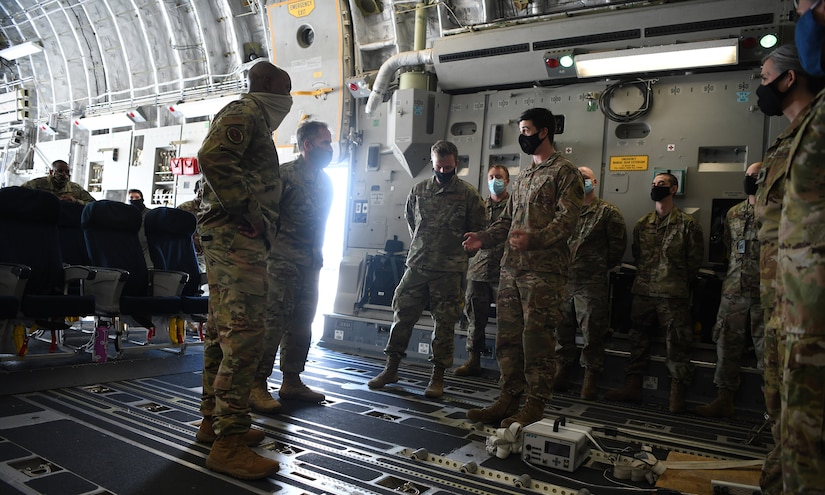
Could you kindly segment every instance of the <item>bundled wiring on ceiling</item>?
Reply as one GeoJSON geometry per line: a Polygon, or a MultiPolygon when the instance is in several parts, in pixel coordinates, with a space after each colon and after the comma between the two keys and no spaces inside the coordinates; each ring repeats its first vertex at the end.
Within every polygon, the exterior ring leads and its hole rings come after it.
{"type": "Polygon", "coordinates": [[[609,120],[622,123],[626,122],[630,122],[643,116],[651,110],[653,102],[652,87],[658,80],[654,79],[647,80],[639,79],[633,80],[623,80],[609,86],[603,91],[599,98],[599,105],[603,113],[609,120]],[[643,100],[642,104],[637,110],[620,113],[615,112],[611,106],[611,101],[616,91],[626,87],[636,87],[641,93],[643,100]]]}

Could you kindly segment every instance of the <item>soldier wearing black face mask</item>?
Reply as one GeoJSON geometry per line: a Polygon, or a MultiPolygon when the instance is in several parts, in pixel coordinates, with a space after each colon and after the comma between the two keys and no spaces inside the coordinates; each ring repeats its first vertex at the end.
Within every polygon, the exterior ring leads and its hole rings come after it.
{"type": "Polygon", "coordinates": [[[740,367],[748,329],[751,336],[758,366],[762,368],[764,333],[763,312],[759,295],[759,242],[757,238],[758,224],[754,218],[754,208],[757,176],[762,163],[755,163],[747,168],[744,184],[744,192],[748,195],[747,199],[729,209],[725,217],[724,228],[724,243],[727,260],[727,271],[722,287],[722,296],[713,333],[713,339],[717,346],[717,359],[714,381],[718,389],[717,398],[710,403],[696,408],[696,414],[706,417],[732,417],[734,413],[734,395],[740,384],[740,367]]]}
{"type": "MultiPolygon", "coordinates": [[[[822,86],[821,80],[812,77],[805,72],[800,62],[796,46],[791,44],[781,46],[766,56],[762,61],[761,76],[763,87],[771,85],[781,94],[781,112],[791,124],[777,138],[763,158],[763,164],[758,176],[754,207],[756,220],[761,224],[758,234],[760,246],[760,291],[765,324],[764,351],[764,393],[767,413],[775,421],[779,419],[783,361],[779,350],[784,337],[780,331],[782,323],[774,311],[784,300],[784,291],[782,285],[777,283],[777,261],[780,217],[785,195],[786,173],[789,154],[800,127],[810,114],[815,96],[822,86]]],[[[779,431],[773,429],[775,447],[768,455],[762,470],[760,485],[765,495],[775,495],[783,492],[779,453],[780,449],[779,431]]],[[[768,107],[772,106],[762,103],[759,108],[768,107]]]]}
{"type": "Polygon", "coordinates": [[[152,268],[153,266],[146,236],[145,237],[144,224],[145,216],[149,209],[145,205],[142,191],[138,189],[128,189],[128,201],[130,205],[138,209],[141,213],[141,227],[139,231],[139,240],[141,245],[147,268],[152,268]]]}
{"type": "Polygon", "coordinates": [[[692,339],[692,323],[689,304],[691,283],[695,278],[704,255],[702,229],[694,218],[675,207],[673,197],[678,190],[678,179],[670,173],[655,175],[650,195],[656,206],[654,211],[640,219],[634,228],[632,250],[637,268],[637,274],[632,288],[633,300],[631,311],[632,328],[629,333],[632,348],[629,361],[625,368],[626,377],[623,388],[606,393],[605,398],[609,400],[637,402],[642,400],[642,377],[648,364],[652,339],[660,327],[668,331],[666,365],[671,376],[669,408],[672,413],[685,412],[685,390],[692,380],[693,370],[690,361],[690,347],[692,339]]]}
{"type": "Polygon", "coordinates": [[[52,163],[52,167],[48,176],[33,179],[23,184],[22,187],[46,191],[56,196],[61,200],[80,203],[85,205],[96,200],[82,186],[69,180],[70,176],[70,171],[68,163],[62,160],[57,160],[52,163]]]}

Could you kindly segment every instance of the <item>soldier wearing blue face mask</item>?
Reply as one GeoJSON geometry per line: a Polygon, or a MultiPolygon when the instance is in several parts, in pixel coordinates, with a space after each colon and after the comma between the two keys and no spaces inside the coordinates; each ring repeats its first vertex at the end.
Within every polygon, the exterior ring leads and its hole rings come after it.
{"type": "Polygon", "coordinates": [[[627,240],[626,224],[618,208],[614,205],[599,198],[595,190],[598,180],[589,167],[578,167],[584,181],[584,196],[582,209],[575,229],[568,242],[570,248],[571,260],[562,309],[563,317],[556,330],[558,344],[556,348],[558,373],[554,385],[555,391],[565,391],[568,386],[567,380],[576,358],[576,330],[581,329],[584,344],[579,362],[586,369],[580,397],[586,400],[595,400],[597,392],[597,380],[604,368],[604,340],[608,330],[609,321],[608,272],[620,263],[625,252],[627,240]]]}
{"type": "Polygon", "coordinates": [[[825,3],[821,0],[795,0],[795,7],[799,16],[795,32],[795,42],[799,51],[800,61],[805,71],[814,76],[819,77],[825,76],[825,65],[823,61],[825,53],[825,3]]]}
{"type": "MultiPolygon", "coordinates": [[[[470,260],[467,275],[467,287],[465,299],[465,313],[469,322],[466,346],[469,356],[468,361],[453,371],[456,376],[479,376],[482,372],[480,357],[485,348],[485,330],[489,315],[490,304],[496,300],[500,273],[500,261],[504,251],[504,241],[491,248],[479,250],[470,260]]],[[[490,197],[485,201],[490,225],[497,220],[505,208],[509,195],[507,188],[510,181],[508,169],[501,165],[494,165],[489,168],[487,175],[490,197]]]]}

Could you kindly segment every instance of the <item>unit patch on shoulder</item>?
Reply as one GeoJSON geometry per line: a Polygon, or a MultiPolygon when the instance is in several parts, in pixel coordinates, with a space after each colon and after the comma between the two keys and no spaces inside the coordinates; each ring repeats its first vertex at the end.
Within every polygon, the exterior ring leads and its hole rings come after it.
{"type": "Polygon", "coordinates": [[[239,144],[243,142],[244,138],[243,132],[240,128],[232,126],[227,129],[226,134],[227,138],[231,143],[235,144],[239,144]]]}

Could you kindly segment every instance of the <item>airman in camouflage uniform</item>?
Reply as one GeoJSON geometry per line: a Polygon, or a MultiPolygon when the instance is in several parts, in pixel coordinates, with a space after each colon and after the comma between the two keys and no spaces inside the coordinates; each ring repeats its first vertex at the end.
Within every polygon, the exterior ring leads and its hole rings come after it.
{"type": "Polygon", "coordinates": [[[314,121],[304,121],[297,130],[297,141],[300,154],[297,159],[279,167],[283,187],[280,205],[280,231],[269,253],[267,271],[269,280],[263,357],[260,361],[250,397],[250,404],[253,410],[268,414],[280,411],[280,403],[273,398],[267,389],[266,380],[273,370],[277,352],[280,345],[280,366],[283,376],[279,396],[283,399],[294,399],[317,403],[326,399],[323,394],[311,390],[301,382],[300,375],[304,370],[312,336],[312,322],[315,316],[319,295],[319,276],[323,263],[322,251],[327,218],[331,207],[333,191],[332,181],[323,169],[329,164],[333,154],[330,131],[325,123],[314,121]]]}
{"type": "MultiPolygon", "coordinates": [[[[500,263],[504,250],[504,241],[492,248],[479,250],[470,260],[467,275],[467,290],[465,298],[465,313],[469,322],[466,347],[469,355],[468,361],[454,370],[454,374],[460,376],[479,376],[483,373],[480,361],[481,353],[485,351],[486,343],[485,331],[489,316],[490,304],[496,301],[500,272],[500,263]]],[[[488,186],[491,196],[485,201],[490,225],[497,220],[505,208],[509,195],[506,189],[510,181],[508,169],[501,165],[493,165],[487,170],[488,186]]]]}
{"type": "Polygon", "coordinates": [[[730,208],[726,214],[724,228],[724,241],[725,251],[728,255],[726,276],[722,286],[722,296],[712,337],[717,345],[717,360],[714,381],[718,389],[718,396],[713,402],[696,408],[695,412],[702,417],[732,417],[735,411],[733,397],[740,384],[740,367],[745,344],[746,330],[750,330],[758,367],[763,369],[763,347],[764,333],[763,310],[760,302],[759,281],[759,242],[757,238],[759,226],[754,216],[756,181],[762,163],[755,163],[748,167],[745,178],[745,189],[748,199],[730,208]]]}
{"type": "Polygon", "coordinates": [[[474,187],[455,176],[458,159],[458,150],[452,142],[438,141],[432,146],[431,155],[435,177],[414,185],[406,201],[406,218],[412,240],[406,262],[407,267],[394,293],[392,304],[394,315],[388,343],[384,351],[387,356],[387,363],[383,372],[367,383],[370,388],[375,389],[398,381],[398,366],[407,349],[413,329],[428,301],[435,325],[432,347],[433,371],[425,396],[435,398],[443,396],[443,371],[452,365],[454,350],[454,331],[460,315],[463,296],[462,283],[468,267],[468,257],[462,247],[462,235],[468,231],[483,228],[487,221],[483,200],[474,187]]]}
{"type": "Polygon", "coordinates": [[[638,220],[634,229],[632,249],[637,271],[632,289],[633,297],[631,312],[632,327],[628,334],[631,345],[630,358],[625,368],[626,378],[623,388],[608,392],[604,397],[609,400],[626,401],[640,401],[642,397],[642,377],[649,361],[652,338],[659,327],[666,330],[667,351],[666,364],[671,376],[669,409],[673,413],[685,412],[684,389],[691,383],[693,371],[690,361],[690,347],[693,336],[689,302],[691,284],[695,280],[704,255],[702,229],[695,219],[674,206],[673,197],[678,190],[678,181],[675,176],[667,173],[655,175],[650,196],[656,203],[656,210],[638,220]]]}
{"type": "Polygon", "coordinates": [[[570,253],[567,241],[572,234],[579,216],[584,194],[582,177],[572,163],[555,150],[552,143],[556,119],[548,109],[534,108],[526,111],[519,118],[519,143],[524,152],[532,156],[532,162],[514,181],[510,200],[500,218],[484,232],[467,232],[464,244],[469,251],[490,247],[507,240],[502,266],[497,304],[497,321],[496,356],[501,374],[499,399],[489,407],[469,410],[466,415],[470,420],[491,423],[499,422],[503,428],[515,422],[526,425],[543,418],[545,403],[551,399],[556,372],[555,351],[555,328],[561,320],[561,308],[570,258],[570,253]],[[520,397],[526,394],[527,398],[523,406],[519,408],[520,397]]]}
{"type": "Polygon", "coordinates": [[[49,192],[61,200],[75,202],[85,205],[96,200],[82,186],[69,180],[70,175],[70,171],[68,163],[62,160],[57,160],[52,163],[52,167],[49,172],[49,176],[32,179],[21,185],[21,187],[49,192]]]}
{"type": "MultiPolygon", "coordinates": [[[[825,91],[821,91],[812,103],[812,109],[802,120],[790,149],[785,181],[786,193],[781,212],[778,239],[777,275],[785,296],[778,310],[781,314],[782,331],[786,335],[780,423],[783,494],[825,494],[825,386],[825,250],[825,175],[822,168],[825,163],[825,91]]],[[[819,40],[825,38],[825,5],[803,0],[799,2],[800,25],[811,17],[816,19],[819,40]]],[[[807,60],[818,61],[822,72],[822,54],[825,46],[806,46],[805,42],[816,33],[806,33],[798,29],[796,42],[801,51],[800,56],[807,60]]]]}
{"type": "Polygon", "coordinates": [[[204,416],[197,438],[201,441],[215,440],[206,462],[207,468],[242,479],[256,479],[272,475],[279,467],[277,462],[254,453],[246,445],[264,439],[260,431],[252,430],[248,402],[253,379],[263,349],[264,317],[267,289],[266,258],[277,232],[281,186],[278,169],[278,157],[271,135],[291,108],[291,83],[288,73],[263,60],[249,70],[249,93],[224,107],[215,117],[198,154],[205,181],[198,221],[206,264],[210,293],[210,300],[204,347],[203,392],[200,410],[204,416]]]}
{"type": "Polygon", "coordinates": [[[597,197],[595,187],[599,181],[589,167],[578,167],[584,181],[584,203],[574,232],[569,241],[572,262],[569,269],[564,302],[562,308],[563,317],[556,331],[558,343],[556,349],[558,374],[553,385],[556,391],[567,390],[567,380],[576,357],[576,329],[581,328],[584,343],[579,364],[586,369],[580,397],[589,401],[596,398],[598,377],[604,370],[604,341],[609,325],[608,271],[617,266],[621,261],[627,245],[627,233],[625,221],[617,207],[597,197]]]}
{"type": "Polygon", "coordinates": [[[765,324],[763,387],[767,413],[775,422],[772,432],[775,444],[773,450],[768,454],[761,473],[760,485],[764,495],[776,495],[782,492],[781,467],[780,462],[781,442],[778,422],[781,408],[780,391],[781,387],[784,349],[784,334],[781,330],[782,323],[776,308],[781,307],[785,292],[777,279],[778,233],[782,206],[785,194],[785,176],[790,149],[802,123],[810,112],[817,82],[802,70],[796,48],[792,45],[784,45],[765,56],[761,71],[762,84],[759,89],[760,107],[768,115],[783,115],[790,121],[790,125],[780,133],[773,145],[766,152],[757,182],[758,186],[755,204],[755,216],[760,225],[758,236],[760,244],[760,292],[765,324]]]}

